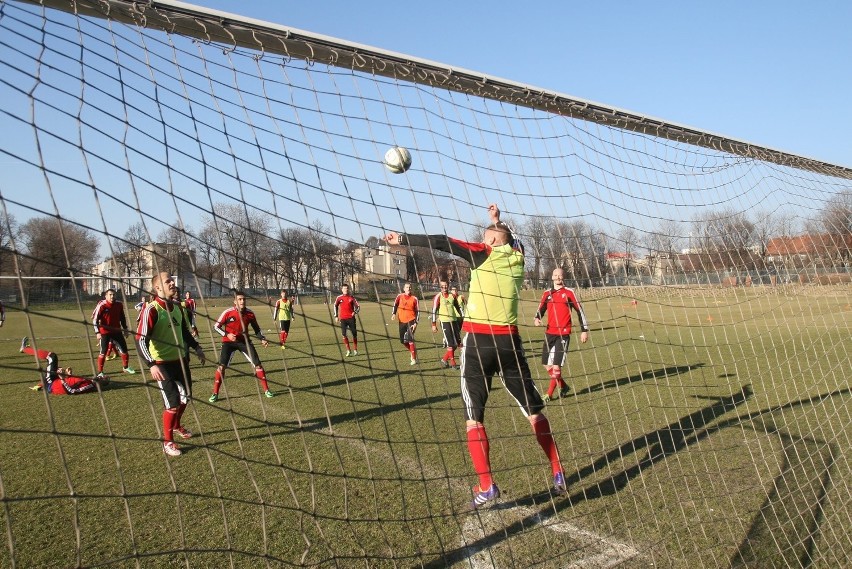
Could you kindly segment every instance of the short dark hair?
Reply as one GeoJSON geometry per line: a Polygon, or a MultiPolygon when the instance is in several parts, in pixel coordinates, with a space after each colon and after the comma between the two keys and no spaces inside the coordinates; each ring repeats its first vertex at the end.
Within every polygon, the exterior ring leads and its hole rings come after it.
{"type": "Polygon", "coordinates": [[[238,296],[246,296],[245,292],[243,290],[233,289],[233,295],[235,299],[238,296]]]}
{"type": "Polygon", "coordinates": [[[105,296],[107,292],[111,292],[116,293],[116,289],[112,288],[107,288],[109,289],[104,290],[102,294],[102,296],[105,296]]]}

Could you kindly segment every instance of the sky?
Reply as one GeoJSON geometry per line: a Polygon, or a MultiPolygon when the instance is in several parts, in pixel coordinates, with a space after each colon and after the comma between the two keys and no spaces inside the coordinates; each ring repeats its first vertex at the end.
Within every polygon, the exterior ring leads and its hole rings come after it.
{"type": "Polygon", "coordinates": [[[678,1],[635,2],[603,0],[584,2],[565,0],[537,2],[533,10],[527,3],[502,0],[464,2],[440,0],[414,4],[392,5],[386,2],[251,0],[199,0],[194,4],[472,70],[815,159],[852,168],[852,33],[852,2],[819,0],[805,4],[788,0],[690,2],[678,1]]]}

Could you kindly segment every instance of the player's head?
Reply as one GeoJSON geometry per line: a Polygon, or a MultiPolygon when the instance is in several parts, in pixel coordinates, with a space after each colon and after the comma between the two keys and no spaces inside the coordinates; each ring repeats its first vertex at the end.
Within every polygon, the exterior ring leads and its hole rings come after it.
{"type": "Polygon", "coordinates": [[[554,285],[558,287],[563,286],[564,282],[564,272],[562,268],[557,268],[553,270],[551,278],[554,285]]]}
{"type": "Polygon", "coordinates": [[[439,287],[441,291],[442,292],[446,292],[448,289],[448,283],[445,281],[440,281],[439,283],[439,287]]]}
{"type": "Polygon", "coordinates": [[[405,283],[403,286],[403,293],[407,295],[410,295],[411,293],[411,284],[409,283],[405,283]]]}
{"type": "Polygon", "coordinates": [[[103,297],[106,301],[112,303],[115,298],[115,293],[116,293],[115,289],[110,288],[105,291],[104,290],[103,297]]]}
{"type": "Polygon", "coordinates": [[[341,291],[343,295],[348,295],[349,293],[349,285],[347,284],[343,284],[341,287],[341,291]]]}
{"type": "Polygon", "coordinates": [[[456,295],[458,294],[458,287],[455,285],[453,285],[450,289],[451,294],[456,295]]]}
{"type": "Polygon", "coordinates": [[[185,293],[185,297],[186,299],[190,299],[191,298],[191,294],[190,291],[186,291],[185,293]]]}
{"type": "Polygon", "coordinates": [[[281,290],[280,293],[282,299],[287,299],[288,295],[287,291],[285,290],[281,290]]]}
{"type": "Polygon", "coordinates": [[[246,300],[244,291],[239,290],[234,290],[234,306],[241,310],[245,308],[246,300]]]}
{"type": "Polygon", "coordinates": [[[162,272],[152,278],[152,289],[154,293],[157,296],[164,299],[168,299],[173,298],[177,288],[174,279],[166,272],[162,272]]]}
{"type": "Polygon", "coordinates": [[[483,234],[483,243],[492,247],[504,245],[510,243],[512,240],[512,234],[510,228],[504,223],[499,221],[486,227],[483,234]]]}

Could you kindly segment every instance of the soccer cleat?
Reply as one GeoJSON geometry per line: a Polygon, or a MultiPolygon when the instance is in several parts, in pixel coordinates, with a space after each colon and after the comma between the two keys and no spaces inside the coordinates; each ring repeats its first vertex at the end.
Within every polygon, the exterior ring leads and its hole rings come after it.
{"type": "Polygon", "coordinates": [[[563,472],[559,472],[554,475],[554,482],[553,486],[555,494],[559,495],[567,493],[568,487],[563,472]]]}
{"type": "Polygon", "coordinates": [[[40,382],[39,384],[33,385],[33,386],[28,389],[30,389],[34,391],[39,391],[42,389],[42,385],[40,382]]]}
{"type": "Polygon", "coordinates": [[[570,386],[566,385],[564,387],[560,388],[559,395],[560,399],[565,397],[569,394],[570,390],[570,386]]]}
{"type": "Polygon", "coordinates": [[[208,401],[211,403],[214,403],[218,401],[218,394],[214,393],[209,397],[208,401]]]}
{"type": "Polygon", "coordinates": [[[127,367],[123,369],[123,372],[132,375],[138,373],[131,367],[127,367]]]}
{"type": "Polygon", "coordinates": [[[357,356],[358,354],[358,353],[357,349],[353,351],[353,356],[357,356]]]}
{"type": "Polygon", "coordinates": [[[100,372],[96,375],[95,379],[99,381],[101,381],[105,379],[106,377],[104,373],[105,372],[100,372]]]}
{"type": "Polygon", "coordinates": [[[29,346],[29,342],[28,337],[24,337],[22,340],[19,352],[23,353],[25,349],[29,346]]]}
{"type": "Polygon", "coordinates": [[[550,402],[554,400],[553,396],[549,394],[547,394],[541,398],[544,403],[546,403],[550,402]]]}
{"type": "Polygon", "coordinates": [[[461,366],[459,365],[455,365],[451,366],[451,367],[456,370],[460,370],[461,368],[461,366]]]}
{"type": "Polygon", "coordinates": [[[281,350],[286,350],[286,346],[282,344],[281,346],[281,350]]]}
{"type": "Polygon", "coordinates": [[[114,353],[112,353],[105,359],[110,360],[116,359],[117,355],[114,353]]]}
{"type": "Polygon", "coordinates": [[[182,426],[173,428],[173,432],[179,436],[184,439],[188,439],[193,437],[193,433],[189,430],[182,426]]]}
{"type": "Polygon", "coordinates": [[[445,360],[441,359],[440,362],[440,366],[445,369],[450,367],[449,362],[445,360]]]}
{"type": "Polygon", "coordinates": [[[264,394],[266,398],[271,398],[275,396],[275,394],[269,390],[266,390],[264,394]]]}
{"type": "Polygon", "coordinates": [[[179,447],[172,441],[168,441],[163,443],[163,452],[169,456],[180,456],[182,453],[179,447]]]}
{"type": "Polygon", "coordinates": [[[473,488],[474,495],[474,499],[471,504],[471,509],[476,509],[480,508],[489,502],[495,501],[500,495],[499,487],[493,482],[489,489],[484,492],[478,485],[473,488]]]}
{"type": "Polygon", "coordinates": [[[347,350],[345,355],[346,357],[350,357],[351,355],[351,351],[347,350]]]}
{"type": "Polygon", "coordinates": [[[413,358],[412,358],[410,362],[411,367],[412,366],[417,365],[418,361],[417,359],[413,358]]]}

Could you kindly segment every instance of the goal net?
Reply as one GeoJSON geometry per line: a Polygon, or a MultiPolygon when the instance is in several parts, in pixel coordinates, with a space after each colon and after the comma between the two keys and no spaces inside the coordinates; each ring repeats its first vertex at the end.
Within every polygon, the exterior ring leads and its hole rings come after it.
{"type": "Polygon", "coordinates": [[[0,0],[0,298],[4,310],[0,362],[0,501],[5,540],[0,566],[473,567],[844,567],[852,565],[850,468],[852,333],[852,170],[503,79],[173,1],[87,0],[0,0]],[[518,305],[518,358],[527,361],[550,427],[537,435],[499,374],[493,378],[484,422],[490,451],[475,450],[466,428],[461,351],[446,345],[441,318],[431,327],[435,297],[447,299],[442,281],[466,299],[476,262],[448,253],[443,236],[480,244],[494,203],[525,251],[518,305]],[[208,363],[192,362],[192,401],[182,417],[181,457],[164,455],[163,396],[130,336],[125,360],[104,358],[91,318],[105,290],[114,289],[132,333],[161,272],[196,302],[195,323],[208,363]],[[559,382],[541,358],[549,314],[533,325],[557,268],[579,300],[559,382]],[[224,359],[217,322],[234,303],[233,291],[242,291],[261,328],[249,335],[262,363],[261,372],[240,356],[224,359]],[[39,387],[49,367],[38,351],[51,352],[84,379],[103,371],[112,381],[80,396],[58,397],[39,387]],[[419,304],[419,324],[412,334],[402,330],[394,302],[407,282],[419,304]],[[471,510],[484,451],[501,497],[471,510]],[[344,284],[359,303],[354,335],[339,323],[344,284]],[[397,145],[411,152],[412,167],[399,175],[383,165],[385,152],[397,145]],[[554,463],[563,468],[568,491],[554,489],[554,463]],[[558,464],[551,461],[548,432],[558,447],[558,464]],[[404,234],[401,245],[383,240],[390,231],[404,234]],[[284,291],[293,314],[275,308],[284,291]]]}

